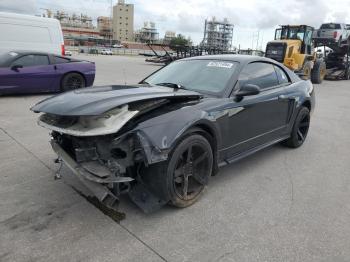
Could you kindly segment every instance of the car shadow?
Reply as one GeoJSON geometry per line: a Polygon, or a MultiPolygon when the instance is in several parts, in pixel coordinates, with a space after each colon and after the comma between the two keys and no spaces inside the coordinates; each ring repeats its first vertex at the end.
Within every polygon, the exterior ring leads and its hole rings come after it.
{"type": "MultiPolygon", "coordinates": [[[[205,198],[209,195],[211,190],[216,190],[237,179],[241,176],[246,175],[249,173],[252,166],[258,166],[270,161],[277,154],[282,154],[286,151],[291,150],[281,145],[277,144],[267,148],[255,153],[252,155],[231,164],[222,167],[216,175],[211,177],[208,188],[199,201],[203,200],[205,198]]],[[[160,217],[167,214],[168,215],[174,212],[179,212],[180,209],[169,205],[166,205],[159,210],[152,213],[146,214],[133,203],[127,196],[122,196],[120,199],[120,211],[126,214],[126,217],[132,217],[137,216],[142,219],[151,220],[154,218],[160,217]]],[[[252,175],[256,175],[253,172],[252,175]]]]}

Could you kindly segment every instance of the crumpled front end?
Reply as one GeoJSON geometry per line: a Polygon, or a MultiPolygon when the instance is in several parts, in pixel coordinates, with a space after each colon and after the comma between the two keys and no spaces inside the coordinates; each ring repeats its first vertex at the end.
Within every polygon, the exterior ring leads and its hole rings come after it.
{"type": "Polygon", "coordinates": [[[133,129],[135,125],[130,124],[136,117],[149,110],[165,104],[165,99],[155,101],[149,101],[130,106],[126,105],[114,109],[98,116],[60,116],[47,113],[40,116],[38,121],[39,125],[52,131],[51,145],[58,157],[76,176],[80,181],[101,203],[109,208],[117,210],[120,195],[127,194],[145,212],[151,212],[158,209],[167,202],[158,198],[155,194],[151,193],[143,182],[139,171],[149,165],[166,160],[168,156],[168,150],[162,150],[153,144],[147,135],[141,130],[133,129]]]}
{"type": "Polygon", "coordinates": [[[182,116],[181,107],[188,108],[191,104],[199,102],[200,94],[183,90],[173,92],[168,89],[133,87],[94,88],[73,92],[68,92],[43,101],[32,107],[33,112],[44,113],[39,117],[38,124],[43,127],[50,130],[52,135],[51,146],[58,156],[102,204],[116,211],[120,195],[126,194],[145,212],[151,212],[158,209],[169,201],[157,192],[144,181],[143,171],[150,166],[167,160],[170,149],[178,134],[185,126],[182,119],[188,119],[182,116]],[[162,132],[156,132],[159,128],[162,132]]]}
{"type": "Polygon", "coordinates": [[[133,201],[144,211],[149,212],[160,208],[165,202],[159,199],[149,191],[143,184],[139,172],[140,169],[148,165],[144,149],[137,134],[132,133],[119,137],[112,135],[89,137],[78,137],[53,131],[52,134],[51,146],[58,156],[77,177],[84,186],[89,189],[100,202],[109,208],[117,210],[120,195],[124,194],[128,194],[133,201]]]}

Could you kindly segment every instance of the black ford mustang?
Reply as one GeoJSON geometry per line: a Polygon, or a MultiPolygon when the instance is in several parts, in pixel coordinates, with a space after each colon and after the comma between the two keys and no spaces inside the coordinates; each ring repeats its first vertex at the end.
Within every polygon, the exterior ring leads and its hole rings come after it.
{"type": "Polygon", "coordinates": [[[289,147],[295,148],[302,145],[307,135],[310,121],[310,115],[314,106],[314,92],[311,82],[302,80],[284,66],[270,59],[251,56],[222,55],[195,57],[176,61],[154,73],[135,86],[105,86],[71,91],[45,100],[32,107],[33,112],[43,112],[39,119],[38,124],[53,131],[51,144],[55,152],[100,201],[107,206],[114,209],[118,203],[118,195],[126,193],[141,208],[146,212],[153,211],[167,203],[180,207],[189,206],[199,198],[211,175],[215,174],[220,167],[235,161],[273,144],[280,142],[289,147]]]}

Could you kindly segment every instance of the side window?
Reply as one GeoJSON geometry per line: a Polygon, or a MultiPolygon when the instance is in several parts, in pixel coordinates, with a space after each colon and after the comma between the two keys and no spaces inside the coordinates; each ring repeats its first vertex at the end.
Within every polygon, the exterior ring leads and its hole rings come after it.
{"type": "Polygon", "coordinates": [[[286,74],[280,67],[276,66],[275,65],[275,69],[277,74],[278,80],[280,85],[284,84],[289,83],[289,80],[287,75],[286,74]]]}
{"type": "Polygon", "coordinates": [[[26,55],[19,58],[12,63],[12,66],[16,65],[20,65],[24,67],[37,66],[45,65],[49,65],[49,61],[48,56],[44,55],[26,55]]]}
{"type": "Polygon", "coordinates": [[[71,60],[66,58],[55,56],[54,57],[54,64],[56,64],[69,63],[70,61],[71,60]]]}
{"type": "Polygon", "coordinates": [[[253,84],[258,86],[262,89],[264,89],[272,87],[279,85],[279,83],[276,72],[273,65],[267,63],[255,62],[250,64],[249,64],[244,68],[240,74],[239,79],[239,85],[242,86],[246,84],[253,84]]]}

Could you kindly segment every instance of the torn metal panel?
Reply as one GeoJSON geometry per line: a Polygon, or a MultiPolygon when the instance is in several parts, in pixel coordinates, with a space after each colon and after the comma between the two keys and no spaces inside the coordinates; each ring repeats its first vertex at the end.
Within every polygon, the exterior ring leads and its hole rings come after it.
{"type": "Polygon", "coordinates": [[[150,156],[153,155],[152,157],[148,157],[149,163],[154,163],[166,160],[168,151],[173,147],[175,142],[181,137],[184,132],[193,126],[204,125],[211,129],[218,143],[221,143],[221,139],[217,121],[217,119],[213,119],[209,114],[204,111],[191,107],[183,107],[179,110],[171,111],[167,113],[164,113],[159,116],[144,121],[137,126],[134,130],[137,134],[145,152],[150,156]]]}

